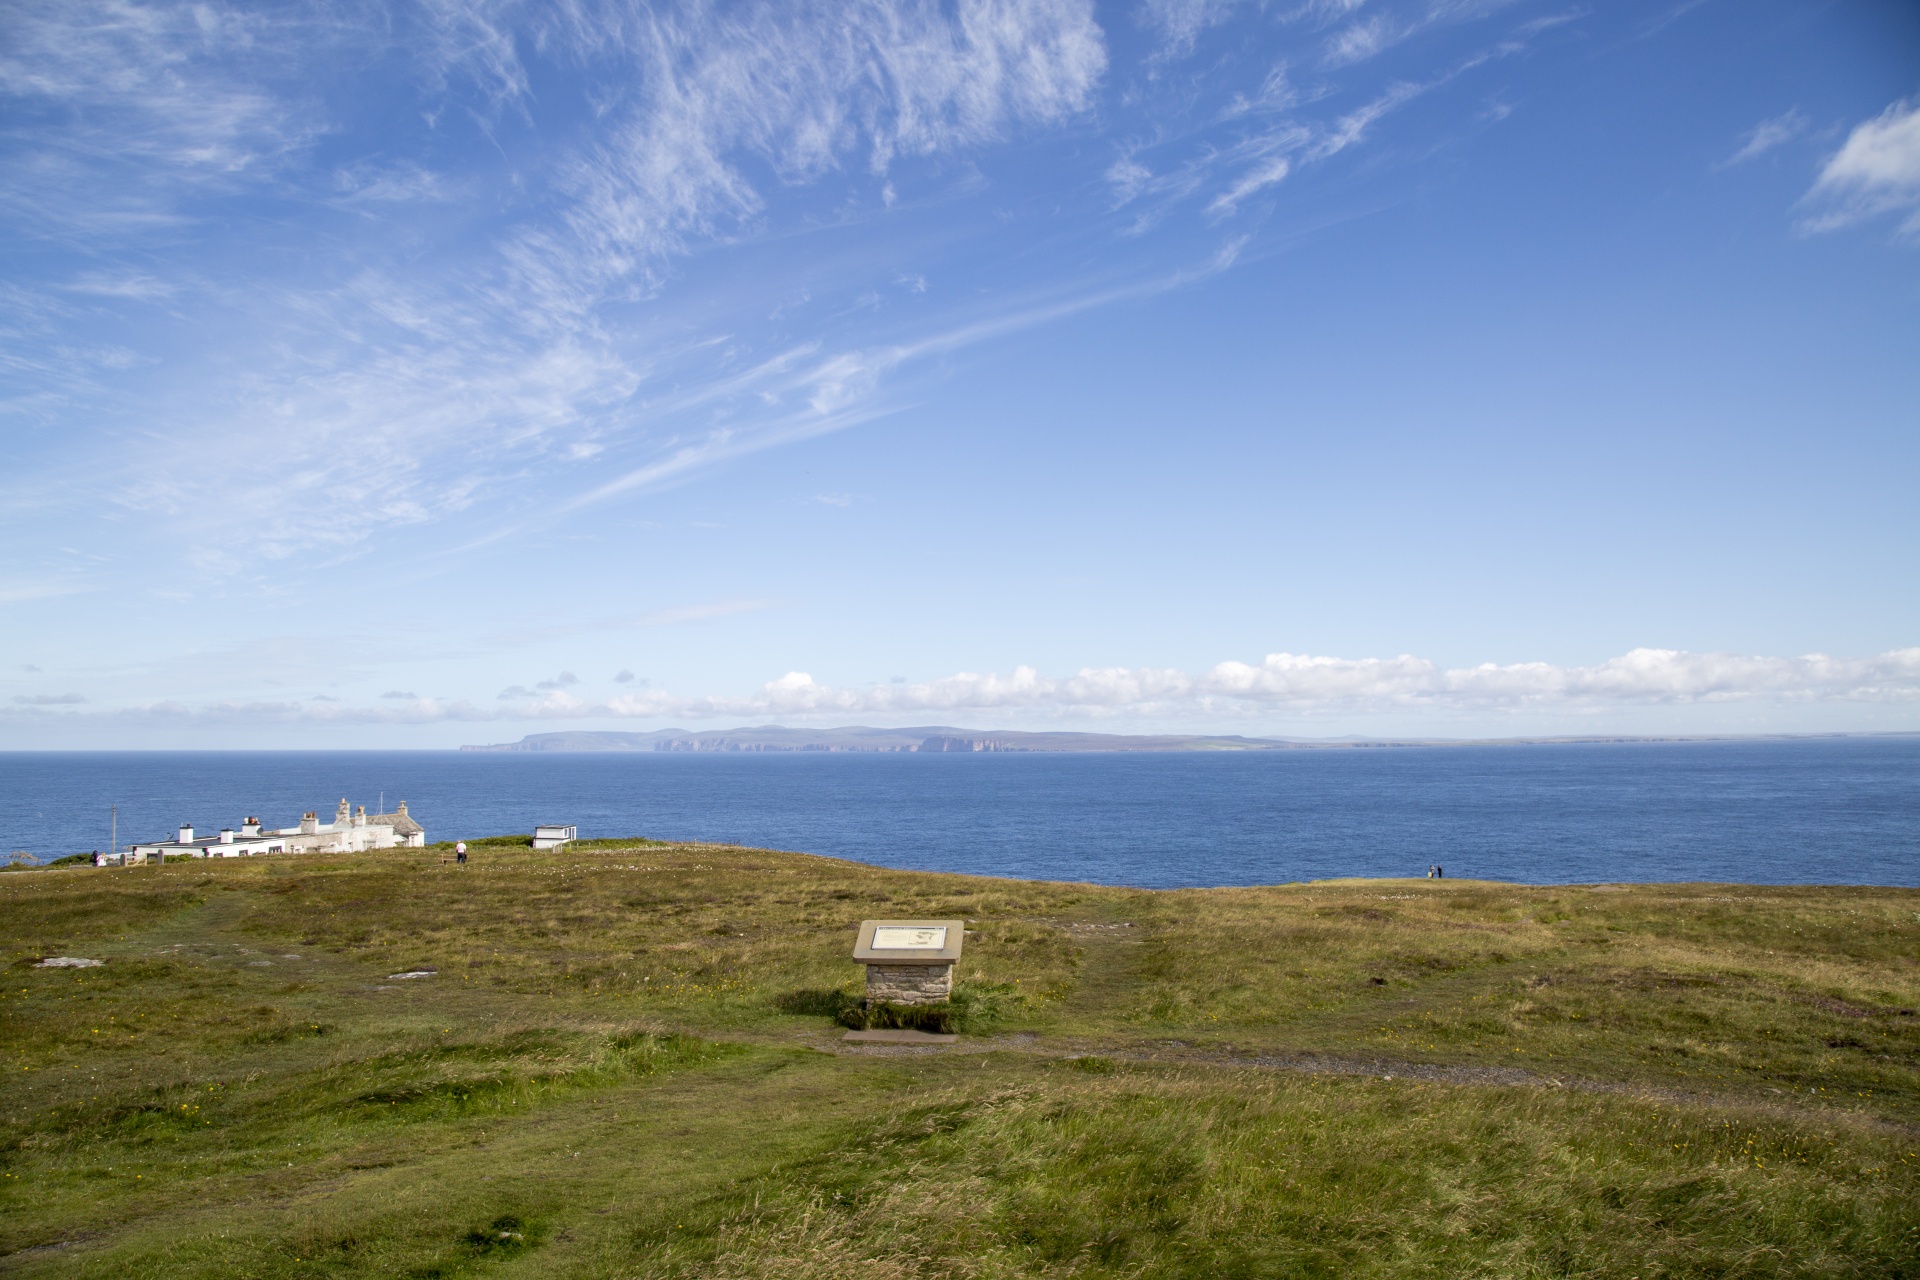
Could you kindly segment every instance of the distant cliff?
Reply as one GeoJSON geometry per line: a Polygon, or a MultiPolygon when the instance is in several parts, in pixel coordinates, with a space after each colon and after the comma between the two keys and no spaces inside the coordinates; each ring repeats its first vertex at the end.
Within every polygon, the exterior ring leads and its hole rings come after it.
{"type": "MultiPolygon", "coordinates": [[[[1280,739],[1219,735],[1134,735],[1069,732],[982,731],[941,726],[882,728],[856,726],[814,729],[770,725],[706,732],[669,729],[650,732],[571,731],[531,734],[514,743],[462,746],[463,751],[508,752],[1050,752],[1142,752],[1253,751],[1444,746],[1703,741],[1722,740],[1720,735],[1684,736],[1606,735],[1468,740],[1401,738],[1280,739]]],[[[1726,735],[1745,740],[1852,736],[1830,735],[1726,735]]]]}
{"type": "Polygon", "coordinates": [[[982,731],[939,726],[897,728],[846,727],[813,730],[761,725],[706,733],[671,729],[643,733],[612,731],[565,731],[529,735],[514,743],[464,746],[465,751],[559,752],[1064,752],[1272,750],[1297,745],[1283,741],[1232,736],[1130,735],[1067,732],[982,731]]]}

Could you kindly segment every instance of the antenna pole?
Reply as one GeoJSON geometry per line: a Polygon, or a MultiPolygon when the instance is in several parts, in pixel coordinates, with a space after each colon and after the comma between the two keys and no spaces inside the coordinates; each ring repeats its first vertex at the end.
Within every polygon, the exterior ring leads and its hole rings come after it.
{"type": "Polygon", "coordinates": [[[112,808],[110,843],[110,855],[117,855],[117,803],[112,808]]]}

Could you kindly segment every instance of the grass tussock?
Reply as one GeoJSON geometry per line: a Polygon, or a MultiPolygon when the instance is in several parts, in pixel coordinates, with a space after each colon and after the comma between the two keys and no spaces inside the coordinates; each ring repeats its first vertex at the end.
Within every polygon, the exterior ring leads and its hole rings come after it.
{"type": "Polygon", "coordinates": [[[955,1034],[957,1027],[954,1005],[947,1002],[913,1005],[876,1001],[853,1004],[840,1011],[837,1020],[840,1025],[856,1030],[910,1030],[941,1034],[955,1034]]]}
{"type": "Polygon", "coordinates": [[[1522,1276],[1593,1275],[1892,1276],[1910,1273],[1920,1211],[1896,1198],[1916,1185],[1897,1138],[1875,1138],[1867,1167],[1827,1129],[1711,1111],[1662,1114],[1610,1099],[1531,1096],[1511,1090],[1394,1089],[1366,1083],[1268,1080],[1225,1087],[1215,1074],[1175,1079],[1124,1073],[1099,1079],[1058,1079],[902,1117],[848,1149],[754,1191],[757,1202],[714,1225],[711,1256],[690,1259],[682,1273],[738,1278],[1124,1276],[1522,1276]]]}

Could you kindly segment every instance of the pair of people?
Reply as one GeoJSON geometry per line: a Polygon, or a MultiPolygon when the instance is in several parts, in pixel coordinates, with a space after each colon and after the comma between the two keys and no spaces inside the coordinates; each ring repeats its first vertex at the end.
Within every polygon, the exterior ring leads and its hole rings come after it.
{"type": "Polygon", "coordinates": [[[1429,866],[1427,877],[1431,879],[1443,878],[1444,874],[1444,868],[1438,864],[1434,864],[1429,866]]]}

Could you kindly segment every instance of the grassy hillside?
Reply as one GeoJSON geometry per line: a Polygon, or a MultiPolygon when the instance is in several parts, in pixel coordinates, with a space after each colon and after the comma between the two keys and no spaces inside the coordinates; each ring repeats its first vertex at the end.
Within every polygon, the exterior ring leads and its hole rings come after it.
{"type": "Polygon", "coordinates": [[[0,998],[0,1273],[23,1276],[980,1277],[1025,1276],[1920,1276],[1920,891],[1689,886],[1534,889],[1470,882],[1354,881],[1247,890],[1153,892],[891,872],[801,854],[611,841],[543,854],[504,840],[479,845],[469,867],[442,866],[438,850],[0,874],[0,928],[8,965],[0,998]],[[844,1045],[828,1014],[861,973],[847,957],[858,919],[918,914],[970,921],[957,998],[967,1034],[954,1049],[844,1045]],[[84,970],[34,967],[59,954],[105,961],[84,970]]]}

